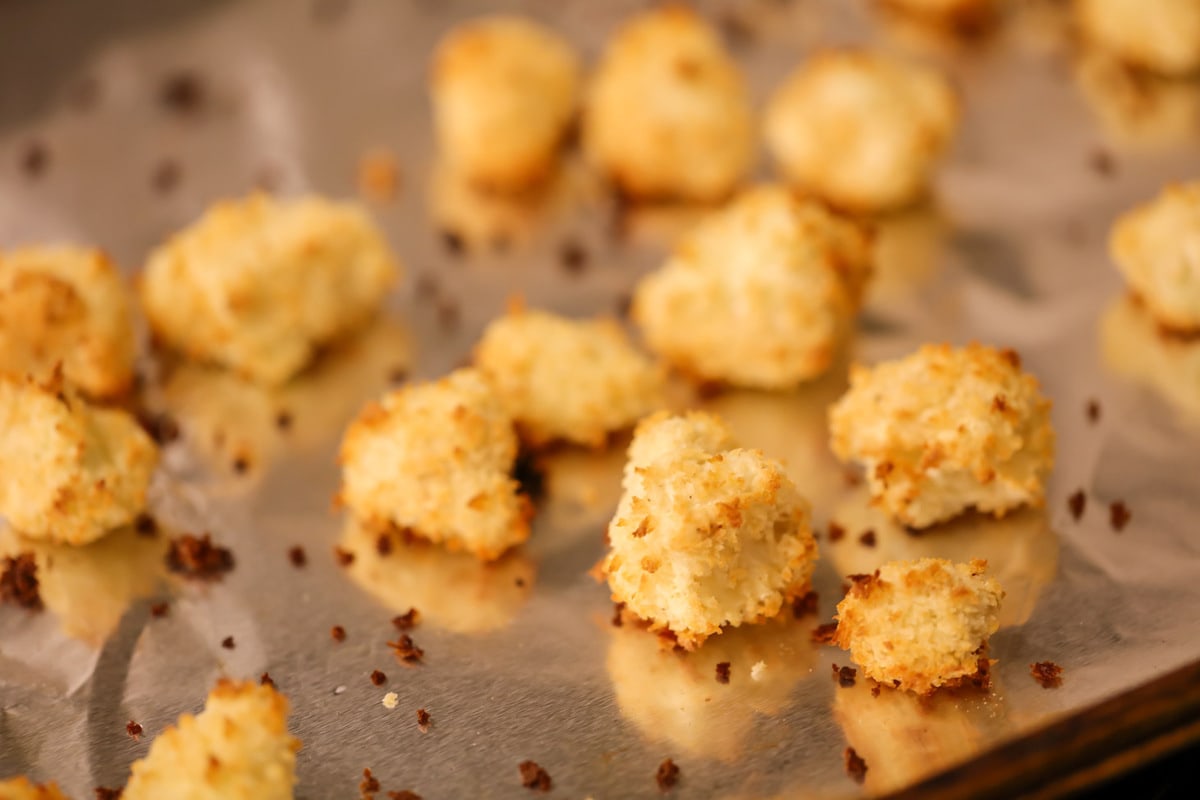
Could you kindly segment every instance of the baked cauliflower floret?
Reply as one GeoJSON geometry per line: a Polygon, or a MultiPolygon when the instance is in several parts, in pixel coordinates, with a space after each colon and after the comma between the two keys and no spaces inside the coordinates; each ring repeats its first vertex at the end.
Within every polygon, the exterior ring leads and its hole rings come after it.
{"type": "Polygon", "coordinates": [[[123,800],[288,800],[294,796],[296,752],[301,744],[287,729],[288,701],[272,687],[223,679],[209,694],[204,712],[197,715],[186,714],[154,740],[147,756],[133,764],[131,777],[122,795],[123,800]]]}
{"type": "Polygon", "coordinates": [[[809,508],[779,464],[755,450],[709,448],[721,439],[720,422],[696,411],[675,419],[664,412],[640,422],[631,447],[626,488],[608,530],[610,550],[602,565],[614,598],[656,631],[669,631],[683,648],[691,650],[723,628],[762,622],[778,614],[785,601],[808,591],[817,550],[810,529],[809,508]],[[697,427],[696,437],[689,444],[680,423],[697,427]],[[670,446],[658,449],[645,445],[646,436],[670,446]],[[660,437],[655,430],[662,425],[675,429],[660,437]],[[686,440],[680,448],[672,446],[680,439],[686,440]]]}
{"type": "Polygon", "coordinates": [[[53,383],[43,385],[31,380],[6,376],[0,377],[0,514],[25,537],[78,545],[94,541],[113,529],[132,521],[145,507],[148,486],[159,456],[156,446],[127,412],[92,406],[53,383]]]}
{"type": "Polygon", "coordinates": [[[154,333],[168,345],[195,359],[221,364],[264,384],[280,385],[304,368],[321,346],[364,325],[372,317],[400,271],[382,235],[360,207],[315,197],[278,201],[262,193],[216,204],[199,222],[177,234],[152,253],[141,279],[141,300],[154,333]]]}
{"type": "Polygon", "coordinates": [[[0,372],[30,376],[42,381],[49,380],[59,366],[66,381],[92,397],[109,398],[123,394],[132,384],[135,344],[128,299],[118,270],[101,250],[64,247],[28,247],[0,254],[0,372]]]}
{"type": "Polygon", "coordinates": [[[816,55],[794,72],[770,99],[764,123],[767,143],[784,177],[839,207],[857,212],[875,212],[912,204],[926,191],[934,164],[952,139],[958,124],[958,104],[947,79],[929,69],[880,55],[854,50],[832,50],[816,55]]]}
{"type": "Polygon", "coordinates": [[[541,181],[553,170],[560,146],[566,136],[576,109],[580,66],[569,44],[543,26],[520,17],[489,16],[467,22],[451,31],[438,45],[432,68],[432,96],[436,132],[443,157],[452,168],[479,184],[502,189],[519,189],[541,181]]]}
{"type": "Polygon", "coordinates": [[[657,408],[662,401],[663,379],[660,370],[634,348],[617,322],[608,319],[572,320],[549,313],[515,308],[509,314],[489,324],[475,350],[475,365],[488,377],[515,421],[523,440],[535,448],[557,440],[593,446],[603,445],[609,433],[630,427],[640,418],[657,408]]]}
{"type": "Polygon", "coordinates": [[[986,561],[976,559],[967,564],[956,564],[944,559],[925,558],[913,561],[894,561],[883,565],[871,576],[856,576],[847,595],[837,606],[837,630],[835,644],[847,650],[869,678],[921,694],[978,674],[989,636],[998,629],[998,611],[1004,594],[997,582],[985,575],[986,561]]]}
{"type": "Polygon", "coordinates": [[[0,800],[68,800],[53,781],[45,784],[35,784],[23,776],[0,781],[0,800]]]}
{"type": "Polygon", "coordinates": [[[584,120],[584,145],[589,161],[627,194],[638,198],[707,201],[719,199],[731,192],[749,168],[754,152],[752,111],[747,91],[736,65],[724,49],[716,32],[692,11],[680,5],[667,5],[641,14],[628,21],[610,42],[589,90],[584,120]]]}
{"type": "Polygon", "coordinates": [[[1044,480],[1053,465],[1055,440],[1049,417],[1051,403],[1040,394],[1037,378],[1021,371],[1017,353],[973,344],[958,349],[945,345],[923,345],[915,354],[868,368],[856,364],[850,372],[850,389],[830,410],[831,445],[838,458],[862,462],[873,501],[906,526],[921,528],[952,518],[972,507],[999,517],[1021,505],[1041,506],[1044,496],[1044,480]]]}
{"type": "Polygon", "coordinates": [[[1192,0],[1076,0],[1075,13],[1077,24],[1086,40],[1112,53],[1126,63],[1166,75],[1183,75],[1200,70],[1200,4],[1192,0]]]}
{"type": "Polygon", "coordinates": [[[1127,213],[1116,222],[1110,238],[1110,252],[1130,287],[1162,325],[1180,331],[1200,330],[1200,181],[1190,183],[1169,186],[1154,200],[1127,213]]]}
{"type": "Polygon", "coordinates": [[[699,225],[685,237],[665,266],[642,280],[636,289],[631,313],[651,349],[685,373],[704,380],[761,388],[784,388],[821,374],[829,367],[858,310],[871,259],[870,236],[856,224],[833,213],[815,202],[798,198],[782,187],[761,187],[749,191],[699,225]]]}
{"type": "Polygon", "coordinates": [[[340,459],[344,473],[340,499],[365,525],[379,529],[396,527],[454,550],[466,550],[488,561],[528,538],[530,507],[512,474],[519,445],[513,423],[499,395],[482,374],[475,369],[461,369],[437,381],[402,388],[369,405],[349,427],[342,442],[340,459]]]}

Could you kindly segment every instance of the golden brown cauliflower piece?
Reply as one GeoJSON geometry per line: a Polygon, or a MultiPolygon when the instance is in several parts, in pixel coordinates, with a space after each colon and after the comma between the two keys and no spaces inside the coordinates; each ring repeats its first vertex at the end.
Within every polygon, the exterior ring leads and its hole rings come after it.
{"type": "Polygon", "coordinates": [[[1200,70],[1200,4],[1192,0],[1075,0],[1076,22],[1085,39],[1103,50],[1109,51],[1126,63],[1165,75],[1183,75],[1200,70]]]}
{"type": "Polygon", "coordinates": [[[53,781],[43,784],[34,784],[27,778],[22,776],[0,781],[0,800],[68,800],[53,781]]]}

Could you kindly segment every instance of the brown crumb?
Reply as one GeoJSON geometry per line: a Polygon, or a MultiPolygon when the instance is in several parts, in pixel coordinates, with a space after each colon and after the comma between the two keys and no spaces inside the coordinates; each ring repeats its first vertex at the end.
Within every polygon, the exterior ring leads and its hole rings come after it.
{"type": "Polygon", "coordinates": [[[338,643],[344,642],[346,640],[347,636],[346,632],[343,626],[339,625],[334,625],[331,629],[331,638],[338,643]]]}
{"type": "Polygon", "coordinates": [[[190,113],[199,110],[204,104],[206,92],[203,82],[197,74],[189,71],[181,71],[171,75],[164,81],[160,90],[160,101],[167,110],[176,113],[190,113]]]}
{"type": "Polygon", "coordinates": [[[275,420],[275,424],[278,430],[282,431],[286,431],[290,430],[293,424],[293,417],[290,411],[284,410],[280,410],[276,415],[275,420]]]}
{"type": "Polygon", "coordinates": [[[275,688],[276,684],[268,672],[263,672],[260,677],[260,684],[267,687],[275,688]]]}
{"type": "Polygon", "coordinates": [[[848,666],[839,667],[837,664],[833,664],[832,669],[833,677],[841,687],[847,688],[855,686],[857,673],[856,669],[848,666]]]}
{"type": "Polygon", "coordinates": [[[625,602],[617,602],[614,605],[611,623],[613,627],[622,627],[623,623],[623,613],[626,606],[625,602]]]}
{"type": "Polygon", "coordinates": [[[809,615],[816,614],[819,607],[819,594],[815,591],[809,591],[805,595],[793,599],[792,604],[792,612],[794,618],[799,619],[809,615]]]}
{"type": "Polygon", "coordinates": [[[375,668],[370,675],[370,680],[373,685],[377,686],[381,686],[387,681],[387,677],[385,673],[375,668]]]}
{"type": "Polygon", "coordinates": [[[418,794],[409,790],[401,790],[397,791],[388,791],[387,796],[389,800],[423,800],[423,798],[418,794]]]}
{"type": "Polygon", "coordinates": [[[443,246],[450,255],[455,256],[461,256],[465,251],[466,243],[461,233],[452,229],[444,229],[441,233],[441,238],[443,246]]]}
{"type": "Polygon", "coordinates": [[[843,754],[845,769],[848,776],[857,783],[860,784],[864,783],[866,773],[868,769],[866,763],[857,753],[853,747],[847,747],[843,754]]]}
{"type": "Polygon", "coordinates": [[[1086,414],[1089,423],[1094,424],[1098,423],[1101,417],[1102,411],[1099,401],[1093,398],[1089,400],[1086,406],[1086,414]]]}
{"type": "Polygon", "coordinates": [[[831,543],[839,541],[844,538],[846,531],[842,526],[835,522],[830,521],[828,529],[828,538],[831,543]]]}
{"type": "Polygon", "coordinates": [[[114,789],[106,787],[96,787],[94,790],[94,796],[95,800],[120,800],[123,793],[123,788],[114,789]]]}
{"type": "Polygon", "coordinates": [[[756,32],[747,20],[741,15],[731,10],[728,10],[718,16],[717,21],[720,28],[733,50],[745,50],[751,47],[756,41],[756,32]]]}
{"type": "Polygon", "coordinates": [[[45,144],[37,140],[33,140],[27,143],[21,155],[20,163],[22,171],[30,178],[40,177],[47,169],[49,162],[49,152],[45,144]]]}
{"type": "Polygon", "coordinates": [[[526,585],[524,578],[517,576],[514,581],[515,586],[519,588],[524,588],[526,585]]]}
{"type": "Polygon", "coordinates": [[[231,650],[235,649],[236,645],[234,637],[231,635],[226,637],[221,641],[221,646],[225,649],[231,650]]]}
{"type": "Polygon", "coordinates": [[[670,758],[666,758],[658,767],[655,778],[660,792],[667,792],[674,788],[679,781],[680,769],[670,758]]]}
{"type": "Polygon", "coordinates": [[[819,644],[828,644],[832,643],[837,631],[837,623],[833,622],[820,625],[812,631],[811,636],[812,641],[819,644]]]}
{"type": "Polygon", "coordinates": [[[0,603],[10,603],[29,610],[38,611],[44,607],[40,596],[36,562],[33,553],[23,553],[15,556],[5,556],[0,564],[4,565],[0,572],[0,603]]]}
{"type": "Polygon", "coordinates": [[[157,535],[158,527],[156,519],[146,512],[140,512],[134,520],[133,526],[136,533],[140,536],[151,538],[157,535]]]}
{"type": "Polygon", "coordinates": [[[872,680],[871,683],[871,689],[870,689],[872,697],[878,697],[881,692],[881,685],[877,682],[872,680]]]}
{"type": "Polygon", "coordinates": [[[380,791],[381,787],[380,782],[372,774],[370,768],[364,768],[363,773],[363,777],[359,785],[360,796],[366,800],[370,800],[372,793],[380,791]]]}
{"type": "Polygon", "coordinates": [[[410,630],[418,625],[420,621],[420,612],[415,608],[411,608],[403,614],[393,617],[392,622],[393,626],[398,630],[403,631],[410,630]]]}
{"type": "Polygon", "coordinates": [[[1051,661],[1044,661],[1031,664],[1030,671],[1032,676],[1043,688],[1048,689],[1057,688],[1062,685],[1062,667],[1051,661]]]}
{"type": "Polygon", "coordinates": [[[1086,508],[1086,495],[1083,489],[1080,489],[1070,495],[1068,499],[1068,507],[1073,518],[1077,523],[1082,517],[1086,508]]]}
{"type": "Polygon", "coordinates": [[[235,563],[233,555],[229,549],[213,544],[210,534],[206,533],[199,537],[186,533],[172,540],[166,559],[168,569],[185,577],[203,580],[216,580],[234,568],[235,563]]]}
{"type": "Polygon", "coordinates": [[[418,726],[422,733],[427,732],[431,722],[431,716],[426,709],[422,708],[416,711],[416,717],[418,726]]]}
{"type": "Polygon", "coordinates": [[[559,263],[562,269],[569,274],[574,275],[582,274],[586,270],[589,260],[588,252],[581,243],[573,239],[569,239],[561,245],[559,252],[559,263]]]}
{"type": "Polygon", "coordinates": [[[715,670],[717,683],[726,684],[730,683],[731,666],[730,662],[721,662],[716,664],[715,670]]]}
{"type": "Polygon", "coordinates": [[[297,568],[302,568],[306,566],[307,562],[307,555],[305,549],[301,546],[297,545],[292,547],[288,551],[288,557],[292,565],[297,568]]]}
{"type": "Polygon", "coordinates": [[[151,605],[149,610],[152,617],[157,618],[162,618],[169,615],[170,606],[165,600],[151,605]]]}
{"type": "Polygon", "coordinates": [[[843,481],[848,488],[854,488],[860,486],[862,483],[862,474],[856,469],[852,468],[848,468],[843,471],[843,481]]]}
{"type": "Polygon", "coordinates": [[[357,181],[359,194],[366,200],[378,204],[391,203],[396,197],[400,181],[400,171],[396,155],[387,149],[374,149],[363,154],[358,162],[357,181]]]}
{"type": "Polygon", "coordinates": [[[167,413],[157,413],[142,409],[137,412],[135,416],[139,424],[158,445],[165,446],[177,440],[180,435],[180,430],[177,422],[167,413]]]}
{"type": "Polygon", "coordinates": [[[552,779],[546,771],[534,761],[526,760],[518,765],[522,786],[537,791],[548,792],[552,785],[552,779]]]}
{"type": "Polygon", "coordinates": [[[334,546],[334,552],[335,558],[339,566],[347,567],[354,563],[355,559],[355,554],[339,546],[334,546]]]}
{"type": "Polygon", "coordinates": [[[859,536],[859,543],[866,547],[871,548],[876,547],[877,541],[876,534],[873,529],[868,529],[859,536]]]}
{"type": "Polygon", "coordinates": [[[408,634],[402,634],[397,641],[387,643],[390,648],[392,648],[397,659],[403,663],[408,664],[416,664],[422,662],[424,651],[414,643],[413,639],[408,634]]]}
{"type": "Polygon", "coordinates": [[[1131,519],[1132,513],[1123,501],[1118,500],[1110,504],[1110,524],[1114,531],[1119,532],[1125,528],[1131,519]]]}
{"type": "Polygon", "coordinates": [[[237,474],[243,475],[250,469],[250,460],[244,455],[238,455],[234,460],[232,464],[233,471],[237,474]]]}
{"type": "Polygon", "coordinates": [[[143,732],[143,726],[132,720],[126,723],[125,729],[128,735],[135,740],[139,740],[143,732]]]}
{"type": "Polygon", "coordinates": [[[384,532],[377,537],[375,544],[376,551],[380,557],[385,557],[391,553],[393,549],[393,542],[391,536],[384,532]]]}
{"type": "Polygon", "coordinates": [[[1106,178],[1112,177],[1116,171],[1116,164],[1113,155],[1105,149],[1098,148],[1089,155],[1089,166],[1099,175],[1106,178]]]}
{"type": "Polygon", "coordinates": [[[151,186],[157,192],[165,194],[174,190],[180,182],[182,177],[182,167],[175,159],[167,158],[159,162],[154,168],[151,174],[151,186]]]}
{"type": "Polygon", "coordinates": [[[387,376],[390,384],[399,384],[403,383],[408,379],[409,373],[407,368],[403,365],[398,365],[390,369],[387,376]]]}

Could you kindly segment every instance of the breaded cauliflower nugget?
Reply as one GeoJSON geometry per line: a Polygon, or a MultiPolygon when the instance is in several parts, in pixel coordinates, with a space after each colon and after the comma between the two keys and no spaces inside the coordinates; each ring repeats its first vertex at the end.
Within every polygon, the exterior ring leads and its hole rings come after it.
{"type": "Polygon", "coordinates": [[[64,380],[93,398],[109,398],[123,394],[132,383],[135,346],[130,307],[121,276],[111,261],[99,250],[62,246],[23,248],[0,254],[0,372],[29,375],[41,381],[49,380],[60,364],[64,380]]]}
{"type": "Polygon", "coordinates": [[[120,410],[95,407],[62,389],[59,381],[41,385],[32,379],[0,376],[0,514],[25,537],[76,545],[85,544],[132,520],[145,508],[148,484],[158,461],[158,449],[130,414],[120,410]]]}
{"type": "Polygon", "coordinates": [[[1125,214],[1113,227],[1109,244],[1110,252],[1132,291],[1139,297],[1159,323],[1173,330],[1188,332],[1200,329],[1200,181],[1168,186],[1156,199],[1125,214]]]}
{"type": "Polygon", "coordinates": [[[479,184],[492,188],[517,190],[542,181],[552,172],[575,113],[580,80],[580,63],[568,43],[548,28],[524,18],[497,15],[471,20],[453,29],[441,40],[433,58],[431,86],[435,128],[443,159],[452,169],[479,184]]]}
{"type": "Polygon", "coordinates": [[[289,709],[287,699],[273,688],[250,683],[221,680],[209,694],[204,711],[197,715],[186,714],[155,739],[146,757],[133,764],[131,777],[122,795],[123,800],[289,800],[294,796],[296,752],[302,743],[288,733],[287,718],[289,709]]]}
{"type": "Polygon", "coordinates": [[[908,357],[867,368],[855,364],[850,373],[850,389],[830,410],[831,448],[840,459],[862,462],[873,501],[901,523],[917,529],[953,518],[970,507],[999,517],[1023,505],[1041,506],[1044,498],[1044,480],[1053,465],[1055,436],[1050,424],[1050,402],[1041,395],[1036,378],[1022,371],[1017,353],[974,344],[959,349],[944,345],[925,345],[908,357]]]}
{"type": "Polygon", "coordinates": [[[674,417],[663,411],[642,421],[636,429],[625,474],[625,490],[608,530],[610,549],[602,564],[614,601],[625,604],[627,610],[648,623],[652,631],[669,632],[684,649],[692,650],[723,628],[762,622],[778,614],[785,601],[807,592],[818,550],[810,529],[810,509],[779,464],[757,451],[732,447],[732,437],[719,419],[697,411],[674,417]]]}
{"type": "Polygon", "coordinates": [[[768,389],[785,388],[822,374],[833,361],[839,345],[851,329],[870,270],[871,236],[855,223],[831,212],[816,202],[798,198],[780,186],[753,188],[700,224],[684,238],[664,267],[643,279],[636,288],[631,313],[651,349],[684,373],[703,380],[768,389]]]}
{"type": "Polygon", "coordinates": [[[891,11],[909,15],[927,22],[965,31],[972,31],[982,28],[995,19],[999,0],[875,0],[879,5],[891,11]]]}
{"type": "Polygon", "coordinates": [[[34,784],[27,778],[23,776],[0,781],[0,800],[68,800],[53,781],[45,784],[34,784]]]}
{"type": "Polygon", "coordinates": [[[736,65],[724,49],[716,32],[691,10],[681,5],[666,5],[640,14],[627,22],[610,42],[589,90],[584,119],[584,145],[589,161],[628,195],[639,198],[710,202],[727,196],[747,172],[754,154],[753,118],[749,95],[736,65]]]}
{"type": "Polygon", "coordinates": [[[1200,70],[1200,4],[1193,0],[1075,0],[1076,22],[1085,39],[1102,49],[1109,51],[1126,63],[1165,75],[1183,75],[1200,70]]]}
{"type": "Polygon", "coordinates": [[[530,505],[512,474],[519,445],[512,420],[495,388],[476,369],[460,369],[437,381],[404,387],[369,405],[350,426],[343,439],[340,456],[343,478],[340,499],[363,524],[380,529],[395,527],[454,550],[465,550],[490,561],[529,537],[530,505]]]}
{"type": "Polygon", "coordinates": [[[837,606],[837,630],[835,644],[847,650],[869,678],[898,688],[921,694],[977,675],[990,635],[998,629],[998,612],[1004,593],[996,581],[985,575],[986,561],[976,559],[967,564],[956,564],[944,559],[925,558],[914,561],[897,561],[884,564],[872,575],[854,576],[849,593],[837,606]]]}
{"type": "Polygon", "coordinates": [[[219,202],[197,223],[177,234],[152,253],[141,279],[141,300],[154,334],[168,345],[197,360],[217,362],[263,384],[280,385],[304,368],[321,346],[366,324],[399,274],[399,266],[378,229],[359,206],[313,197],[279,201],[259,192],[244,199],[219,202]]]}
{"type": "Polygon", "coordinates": [[[765,139],[783,175],[790,181],[809,190],[837,207],[861,213],[884,211],[912,204],[926,192],[935,163],[951,141],[958,125],[958,103],[948,80],[933,70],[884,56],[856,50],[830,50],[817,54],[796,70],[772,96],[765,115],[765,139]]]}
{"type": "Polygon", "coordinates": [[[545,312],[516,307],[488,326],[474,352],[475,365],[489,378],[516,423],[522,440],[536,448],[558,440],[596,447],[604,445],[608,433],[631,427],[638,419],[657,409],[663,399],[664,380],[660,370],[633,347],[622,328],[611,319],[573,320],[545,312]]]}

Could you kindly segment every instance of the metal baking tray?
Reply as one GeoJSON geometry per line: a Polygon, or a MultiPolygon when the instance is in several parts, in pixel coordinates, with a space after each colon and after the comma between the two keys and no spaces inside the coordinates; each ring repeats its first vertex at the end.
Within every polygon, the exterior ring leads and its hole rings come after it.
{"type": "MultiPolygon", "coordinates": [[[[264,2],[7,0],[0,3],[0,246],[66,240],[100,245],[133,274],[151,247],[220,198],[252,189],[354,196],[361,155],[384,147],[401,163],[398,197],[372,206],[408,272],[384,319],[282,391],[265,391],[221,372],[189,365],[146,366],[146,402],[169,411],[181,428],[154,487],[154,511],[170,530],[208,531],[235,554],[236,567],[223,581],[197,586],[161,574],[163,542],[123,532],[82,550],[36,546],[46,612],[0,607],[0,773],[56,779],[72,797],[124,783],[129,765],[180,712],[197,710],[217,677],[270,675],[292,701],[301,798],[354,797],[365,767],[389,790],[409,788],[427,797],[525,797],[516,764],[532,758],[550,772],[554,797],[657,798],[656,768],[668,756],[682,768],[677,797],[829,797],[895,791],[984,754],[993,771],[951,770],[931,791],[985,794],[987,775],[1013,778],[1027,734],[1104,700],[1128,709],[1127,691],[1200,657],[1200,438],[1199,344],[1165,340],[1128,300],[1105,251],[1106,231],[1117,213],[1199,170],[1197,85],[1143,79],[1090,61],[1073,47],[1062,2],[1016,2],[993,34],[959,41],[880,15],[872,3],[810,0],[701,4],[726,34],[760,101],[805,54],[827,43],[866,43],[941,65],[957,82],[965,107],[960,139],[938,176],[935,203],[878,221],[881,259],[851,357],[868,361],[901,354],[926,341],[980,341],[1015,347],[1052,397],[1060,450],[1045,509],[914,537],[874,519],[827,450],[824,409],[844,388],[844,369],[791,393],[730,392],[700,401],[725,415],[744,441],[786,461],[822,528],[834,514],[874,526],[876,547],[821,539],[818,615],[724,634],[690,657],[665,652],[642,630],[612,626],[608,593],[586,574],[603,553],[603,531],[616,499],[623,452],[557,451],[544,458],[545,489],[529,544],[495,564],[399,542],[388,555],[331,509],[339,434],[358,408],[401,374],[431,378],[456,366],[510,295],[565,314],[619,313],[636,278],[657,265],[696,209],[629,209],[613,202],[573,157],[545,194],[519,202],[475,194],[436,168],[426,94],[427,61],[436,38],[456,22],[500,6],[554,24],[593,62],[610,30],[641,2],[264,2]],[[1004,625],[992,642],[993,690],[923,702],[836,685],[829,674],[848,655],[810,642],[809,631],[832,616],[843,576],[897,556],[985,556],[1008,591],[1004,625]],[[392,615],[418,607],[425,664],[405,669],[389,652],[392,615]],[[1047,691],[1029,676],[1031,661],[1062,664],[1064,685],[1047,691]],[[864,787],[846,777],[841,755],[849,743],[868,761],[864,787]],[[1133,514],[1127,528],[1112,530],[1107,506],[1122,500],[1133,514]],[[1081,488],[1089,498],[1082,520],[1073,520],[1066,498],[1081,488]],[[334,562],[336,544],[358,554],[350,569],[334,562]],[[732,663],[729,685],[713,680],[716,661],[732,663]],[[416,708],[432,713],[429,732],[417,729],[416,708]],[[298,545],[309,557],[300,569],[287,556],[298,545]],[[379,702],[387,690],[400,695],[394,711],[379,702]],[[124,732],[132,719],[146,731],[137,741],[124,732]],[[368,680],[374,668],[388,673],[385,687],[368,680]],[[746,677],[762,661],[761,682],[746,677]]],[[[1101,731],[1123,731],[1121,718],[1103,717],[1101,731]]]]}

